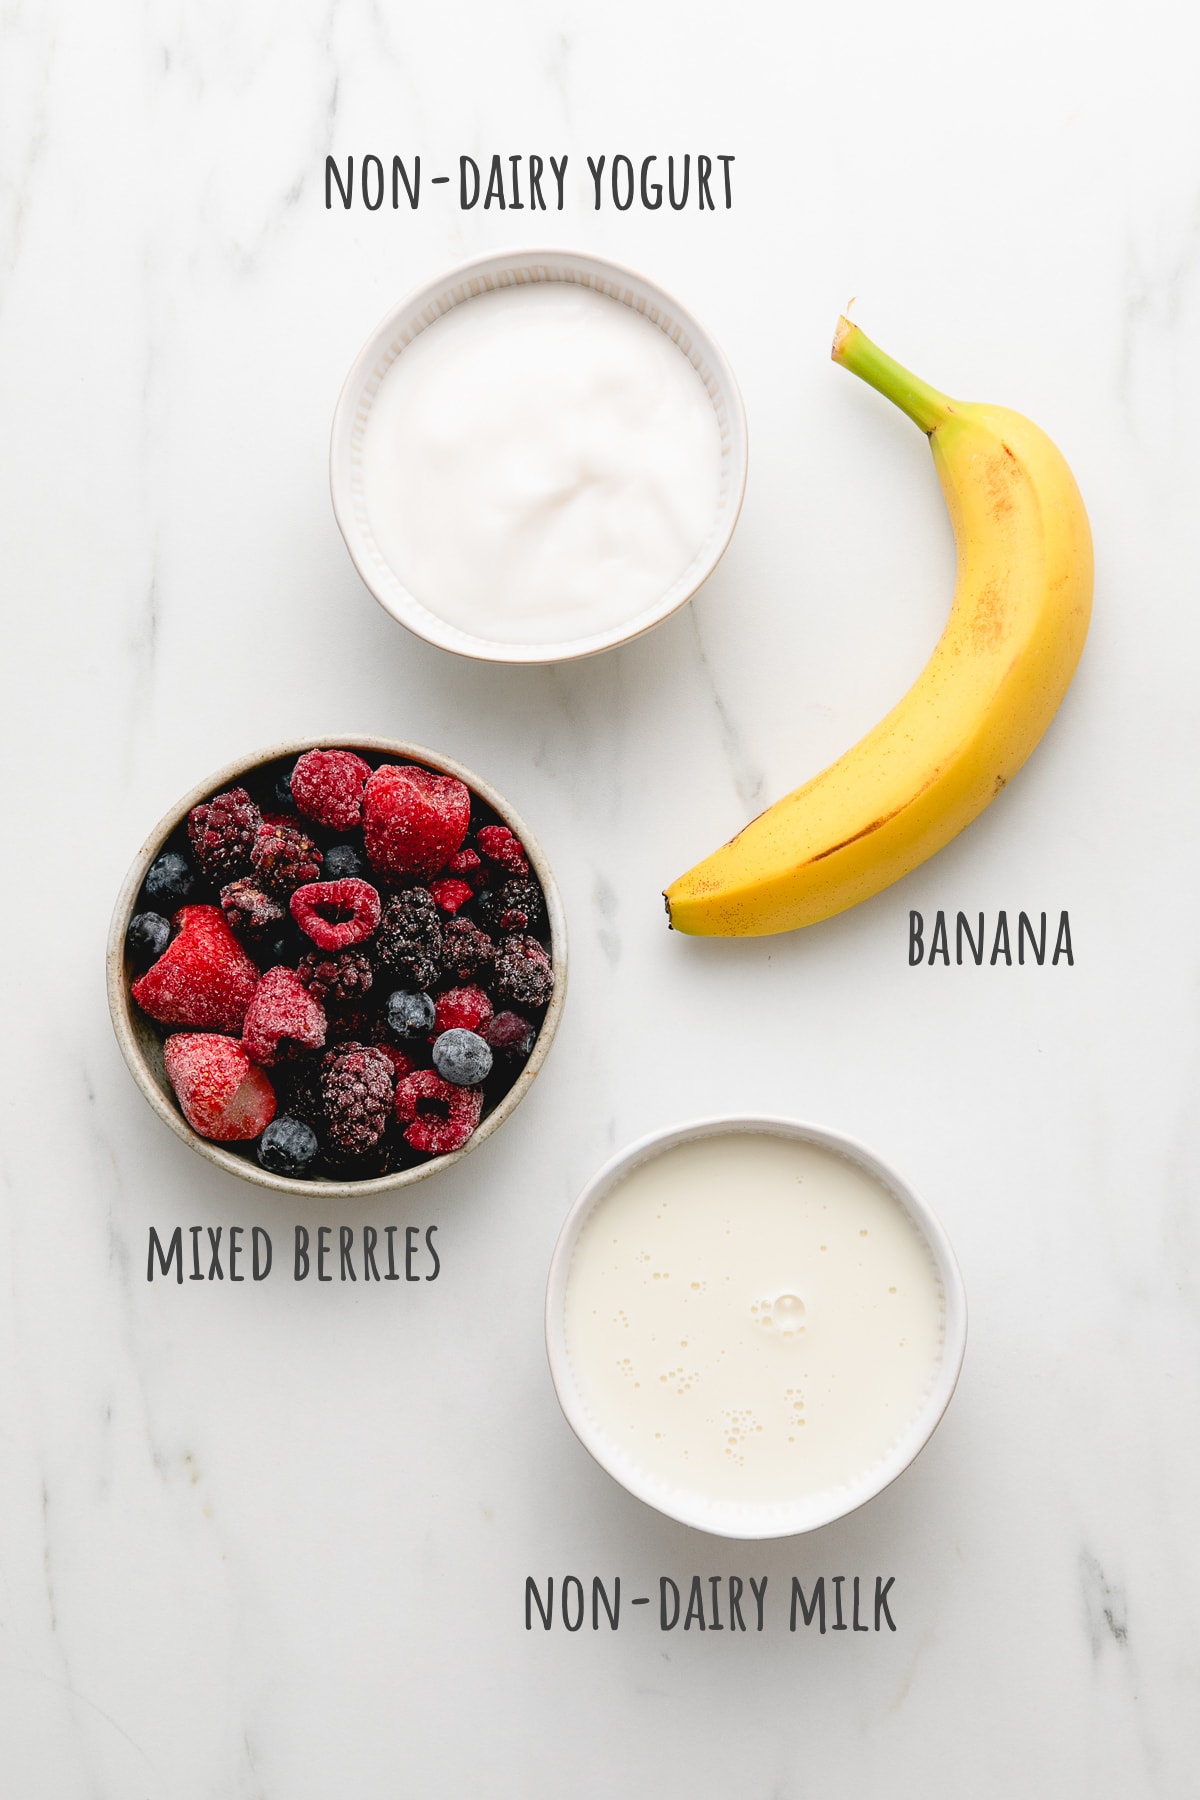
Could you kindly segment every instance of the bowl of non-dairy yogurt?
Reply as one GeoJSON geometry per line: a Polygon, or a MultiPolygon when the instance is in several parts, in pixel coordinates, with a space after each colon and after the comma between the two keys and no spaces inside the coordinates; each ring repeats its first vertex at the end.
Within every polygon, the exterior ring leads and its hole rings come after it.
{"type": "Polygon", "coordinates": [[[966,1311],[962,1280],[946,1233],[912,1189],[864,1147],[834,1132],[780,1118],[740,1116],[694,1122],[644,1138],[610,1161],[585,1188],[564,1224],[550,1267],[545,1325],[551,1374],[565,1417],[587,1450],[628,1491],[674,1519],[718,1535],[748,1540],[812,1531],[857,1508],[892,1482],[925,1446],[954,1393],[965,1349],[966,1311]]]}
{"type": "Polygon", "coordinates": [[[423,639],[461,654],[504,663],[542,663],[593,654],[644,633],[686,602],[711,574],[729,542],[740,510],[746,478],[746,421],[737,383],[719,347],[687,310],[652,282],[607,260],[563,251],[532,251],[476,259],[429,284],[389,314],[359,352],[337,402],[331,442],[331,486],[335,515],[357,570],[383,608],[423,639]]]}

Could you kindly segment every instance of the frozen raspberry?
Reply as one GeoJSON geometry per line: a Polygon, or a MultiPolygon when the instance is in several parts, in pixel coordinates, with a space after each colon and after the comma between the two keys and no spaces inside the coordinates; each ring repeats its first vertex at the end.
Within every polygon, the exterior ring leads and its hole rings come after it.
{"type": "Polygon", "coordinates": [[[193,1034],[179,1033],[167,1038],[164,1051],[165,1070],[189,1125],[203,1137],[217,1141],[237,1141],[258,1138],[277,1111],[275,1095],[268,1077],[252,1065],[243,1047],[231,1038],[210,1033],[193,1034]]]}
{"type": "Polygon", "coordinates": [[[493,1017],[493,1005],[486,993],[476,986],[466,986],[449,990],[437,997],[435,1005],[435,1031],[439,1034],[452,1029],[464,1029],[486,1036],[486,1029],[493,1017]]]}
{"type": "Polygon", "coordinates": [[[516,1005],[539,1009],[548,1003],[553,989],[554,979],[551,962],[541,944],[531,936],[515,934],[503,939],[496,953],[494,987],[497,998],[516,1005]]]}
{"type": "Polygon", "coordinates": [[[427,889],[418,887],[404,891],[390,900],[384,908],[374,946],[376,959],[389,973],[417,989],[426,989],[436,982],[441,971],[442,928],[436,906],[427,889]]]}
{"type": "Polygon", "coordinates": [[[487,889],[480,897],[479,910],[485,924],[494,932],[526,932],[536,927],[542,916],[542,893],[535,880],[515,877],[504,881],[496,887],[487,889]]]}
{"type": "Polygon", "coordinates": [[[374,867],[385,876],[406,877],[423,881],[435,876],[462,844],[470,822],[470,793],[461,781],[412,765],[386,764],[375,770],[367,784],[363,804],[363,827],[367,853],[374,867]]]}
{"type": "Polygon", "coordinates": [[[253,846],[251,859],[260,884],[274,894],[286,900],[299,887],[316,882],[321,872],[322,854],[310,837],[293,821],[273,817],[263,821],[253,846]]]}
{"type": "Polygon", "coordinates": [[[347,1156],[358,1156],[374,1146],[386,1130],[394,1100],[395,1077],[390,1060],[380,1049],[351,1041],[327,1052],[322,1060],[322,1091],[328,1141],[335,1151],[347,1156]]]}
{"type": "Polygon", "coordinates": [[[462,1148],[479,1122],[483,1097],[481,1088],[458,1086],[446,1081],[432,1070],[418,1070],[400,1080],[395,1091],[395,1112],[397,1120],[406,1127],[403,1138],[415,1149],[430,1154],[447,1154],[462,1148]]]}
{"type": "Polygon", "coordinates": [[[353,828],[361,822],[363,790],[372,773],[369,765],[349,751],[316,749],[300,756],[292,772],[290,788],[292,798],[300,814],[328,828],[341,831],[353,828]]]}
{"type": "Polygon", "coordinates": [[[253,846],[261,824],[261,812],[244,787],[236,787],[214,796],[210,801],[194,807],[189,815],[188,832],[198,865],[207,878],[218,883],[230,880],[248,871],[253,846]]]}
{"type": "Polygon", "coordinates": [[[369,883],[352,877],[340,881],[308,884],[298,889],[291,897],[290,908],[294,921],[322,951],[337,951],[364,942],[376,932],[381,916],[381,901],[377,890],[369,883]]]}
{"type": "Polygon", "coordinates": [[[224,886],[220,892],[221,907],[227,922],[232,929],[251,937],[265,936],[272,928],[282,922],[286,916],[284,907],[249,879],[241,878],[224,886]]]}
{"type": "Polygon", "coordinates": [[[362,951],[346,950],[335,953],[312,951],[301,957],[297,971],[299,978],[315,999],[339,1003],[360,999],[370,991],[373,980],[373,968],[370,960],[362,951]]]}
{"type": "Polygon", "coordinates": [[[468,902],[473,898],[474,891],[469,882],[455,878],[446,878],[431,883],[429,891],[440,910],[448,915],[453,916],[468,902]]]}
{"type": "Polygon", "coordinates": [[[468,845],[464,844],[447,862],[445,869],[446,876],[466,880],[476,890],[486,882],[487,877],[479,854],[468,845]]]}
{"type": "Polygon", "coordinates": [[[522,1062],[529,1056],[536,1038],[536,1031],[531,1022],[513,1011],[505,1011],[495,1015],[491,1022],[482,1029],[481,1035],[501,1060],[511,1065],[522,1062]]]}
{"type": "Polygon", "coordinates": [[[137,1005],[159,1022],[226,1032],[240,1032],[247,1008],[259,980],[259,970],[233,935],[219,906],[197,905],[182,908],[174,919],[179,932],[160,958],[131,987],[137,1005]]]}
{"type": "Polygon", "coordinates": [[[396,1046],[385,1043],[378,1046],[388,1058],[392,1065],[397,1081],[411,1073],[418,1067],[417,1063],[413,1057],[396,1046]]]}
{"type": "Polygon", "coordinates": [[[529,875],[530,868],[522,845],[507,826],[486,826],[477,833],[476,841],[480,849],[489,860],[498,864],[509,874],[524,877],[529,875]]]}
{"type": "Polygon", "coordinates": [[[304,1049],[319,1049],[325,1044],[326,1016],[320,1002],[305,988],[296,971],[283,965],[266,971],[257,987],[246,1013],[243,1029],[243,1045],[250,1058],[261,1066],[271,1066],[277,1061],[287,1059],[304,1049]]]}
{"type": "Polygon", "coordinates": [[[495,954],[495,946],[490,936],[470,919],[456,918],[447,922],[442,931],[441,963],[444,974],[461,984],[487,978],[492,968],[495,954]]]}

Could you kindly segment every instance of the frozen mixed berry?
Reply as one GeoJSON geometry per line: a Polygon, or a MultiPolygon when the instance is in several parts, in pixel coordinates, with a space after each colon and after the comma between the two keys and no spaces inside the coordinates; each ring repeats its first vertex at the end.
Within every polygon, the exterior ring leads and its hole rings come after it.
{"type": "Polygon", "coordinates": [[[186,858],[178,852],[168,851],[161,854],[152,864],[147,874],[143,890],[146,899],[154,904],[155,908],[170,916],[190,899],[195,889],[195,876],[186,858]]]}
{"type": "Polygon", "coordinates": [[[326,1015],[319,1001],[304,986],[295,970],[281,966],[269,970],[263,975],[247,1008],[243,1027],[242,1042],[250,1058],[259,1065],[268,1067],[301,1051],[322,1048],[326,1037],[326,1015]]]}
{"type": "Polygon", "coordinates": [[[426,1038],[435,1029],[436,1013],[435,1002],[428,993],[399,990],[389,996],[385,1006],[384,1015],[388,1028],[398,1040],[405,1042],[426,1038]]]}
{"type": "Polygon", "coordinates": [[[473,897],[474,891],[469,882],[456,878],[445,878],[431,883],[429,891],[440,911],[454,917],[473,897]]]}
{"type": "Polygon", "coordinates": [[[310,837],[292,820],[274,818],[264,819],[253,844],[251,859],[258,882],[272,893],[287,901],[299,887],[316,882],[321,873],[322,853],[310,837]]]}
{"type": "Polygon", "coordinates": [[[523,877],[529,875],[530,869],[523,846],[507,826],[496,825],[482,827],[476,835],[476,842],[483,854],[492,862],[497,864],[509,874],[523,877]]]}
{"type": "Polygon", "coordinates": [[[395,1090],[395,1114],[398,1122],[406,1127],[403,1134],[406,1142],[413,1148],[428,1154],[448,1154],[463,1147],[479,1122],[482,1106],[482,1089],[455,1085],[446,1081],[433,1070],[418,1070],[400,1080],[395,1090]]]}
{"type": "Polygon", "coordinates": [[[212,1033],[189,1034],[181,1033],[167,1037],[163,1063],[184,1115],[195,1132],[214,1141],[237,1141],[257,1138],[269,1124],[276,1110],[276,1099],[269,1078],[258,1068],[253,1067],[244,1049],[234,1039],[212,1033]]]}
{"type": "Polygon", "coordinates": [[[493,1053],[482,1037],[472,1030],[455,1028],[444,1032],[435,1039],[432,1049],[432,1058],[435,1069],[447,1081],[457,1086],[474,1087],[482,1083],[490,1073],[493,1065],[493,1053]]]}
{"type": "Polygon", "coordinates": [[[395,1075],[389,1059],[380,1049],[351,1041],[327,1052],[322,1060],[322,1093],[327,1140],[334,1150],[346,1156],[358,1156],[374,1146],[387,1128],[394,1101],[395,1075]]]}
{"type": "Polygon", "coordinates": [[[282,904],[249,879],[240,878],[223,887],[220,892],[220,902],[225,918],[232,929],[252,938],[262,938],[285,919],[286,913],[282,904]]]}
{"type": "Polygon", "coordinates": [[[493,1051],[500,1059],[509,1064],[522,1062],[529,1056],[536,1038],[536,1029],[529,1020],[512,1011],[504,1011],[496,1014],[490,1023],[482,1028],[482,1034],[493,1051]]]}
{"type": "Polygon", "coordinates": [[[363,792],[371,774],[370,766],[350,751],[314,749],[301,756],[293,768],[290,787],[293,802],[302,815],[329,829],[344,831],[360,825],[362,817],[363,792]]]}
{"type": "Polygon", "coordinates": [[[471,920],[462,917],[449,920],[441,930],[441,967],[445,976],[459,983],[485,982],[493,966],[496,948],[491,937],[471,920]]]}
{"type": "Polygon", "coordinates": [[[171,928],[168,919],[155,912],[143,912],[132,917],[126,933],[126,948],[133,962],[140,967],[144,967],[162,955],[170,942],[171,928]]]}
{"type": "Polygon", "coordinates": [[[258,1145],[257,1158],[262,1167],[273,1173],[292,1178],[305,1176],[319,1152],[319,1139],[309,1123],[295,1117],[277,1115],[266,1128],[258,1145]]]}
{"type": "Polygon", "coordinates": [[[471,800],[468,789],[454,777],[436,774],[419,766],[386,764],[375,770],[367,783],[363,803],[363,828],[367,853],[375,869],[385,876],[427,880],[436,875],[463,843],[470,821],[471,800]]]}
{"type": "Polygon", "coordinates": [[[389,900],[383,911],[373,949],[377,961],[384,970],[415,988],[431,987],[437,980],[441,969],[442,927],[436,905],[426,888],[418,887],[404,891],[389,900]]]}
{"type": "Polygon", "coordinates": [[[188,822],[189,837],[200,871],[211,881],[223,883],[249,872],[252,851],[262,822],[260,810],[247,791],[241,787],[234,787],[191,809],[188,822]]]}
{"type": "Polygon", "coordinates": [[[138,1005],[158,1022],[226,1032],[240,1032],[247,1008],[259,981],[259,970],[230,930],[219,907],[198,905],[185,907],[176,915],[177,935],[156,962],[133,984],[132,993],[138,1005]]]}
{"type": "Polygon", "coordinates": [[[352,844],[337,844],[326,850],[322,872],[325,880],[332,881],[362,877],[367,869],[364,858],[352,844]]]}
{"type": "Polygon", "coordinates": [[[536,938],[521,934],[514,934],[503,939],[496,952],[494,979],[494,992],[500,1000],[518,1006],[540,1009],[548,1003],[553,989],[554,977],[550,958],[536,938]]]}
{"type": "Polygon", "coordinates": [[[493,1016],[493,1005],[487,994],[477,986],[466,986],[447,990],[436,997],[435,1031],[439,1033],[455,1029],[484,1033],[493,1016]]]}
{"type": "Polygon", "coordinates": [[[542,917],[542,895],[537,882],[529,878],[512,877],[482,892],[479,902],[479,912],[486,926],[495,933],[527,932],[535,928],[542,917]]]}
{"type": "Polygon", "coordinates": [[[313,883],[299,888],[291,897],[290,908],[293,919],[318,948],[327,951],[338,951],[364,942],[375,934],[381,919],[381,901],[377,889],[365,881],[349,878],[336,881],[313,883]]]}
{"type": "Polygon", "coordinates": [[[297,969],[300,980],[315,998],[337,1004],[361,999],[371,990],[374,972],[370,958],[361,951],[351,949],[338,952],[311,951],[301,957],[297,969]]]}

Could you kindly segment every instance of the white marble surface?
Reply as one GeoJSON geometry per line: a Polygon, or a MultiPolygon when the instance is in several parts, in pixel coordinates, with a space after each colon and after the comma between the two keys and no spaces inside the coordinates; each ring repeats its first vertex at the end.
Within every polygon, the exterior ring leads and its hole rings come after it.
{"type": "Polygon", "coordinates": [[[4,1184],[0,1250],[0,1791],[16,1800],[314,1800],[326,1796],[869,1795],[1100,1800],[1195,1793],[1197,1373],[1196,493],[1200,490],[1200,121],[1175,5],[796,8],[643,5],[402,8],[390,1],[12,0],[0,16],[0,539],[6,608],[4,1184]],[[352,729],[424,740],[486,773],[533,822],[560,875],[573,940],[573,987],[556,1051],[517,1119],[457,1172],[355,1210],[352,1222],[437,1224],[444,1272],[432,1286],[146,1285],[148,1227],[249,1224],[328,1223],[318,1203],[279,1206],[203,1164],[156,1122],[119,1061],[103,1005],[101,956],[111,898],[140,837],[179,792],[230,756],[284,735],[352,729]],[[867,1510],[808,1539],[744,1548],[675,1528],[616,1489],[569,1436],[547,1381],[539,1319],[545,1270],[561,1216],[596,1162],[637,1132],[722,1105],[793,1111],[862,1136],[924,1190],[954,1237],[971,1295],[972,1335],[958,1399],[921,1462],[867,1510]],[[325,440],[339,381],[363,335],[396,297],[462,255],[532,239],[581,245],[643,266],[711,325],[739,372],[751,421],[751,482],[735,544],[697,604],[627,651],[548,672],[479,668],[420,645],[383,616],[353,575],[328,507],[325,440]],[[666,935],[659,887],[875,721],[918,670],[942,625],[953,575],[950,537],[925,447],[907,422],[826,359],[833,319],[852,293],[868,331],[939,385],[1015,405],[1046,425],[1076,468],[1096,528],[1096,621],[1078,680],[1035,760],[966,836],[898,888],[826,926],[772,942],[699,944],[666,935]],[[564,214],[325,212],[324,154],[570,153],[564,214]],[[621,1575],[633,1595],[665,1575],[768,1574],[772,1603],[763,1635],[659,1634],[649,1607],[611,1633],[524,1633],[525,1575],[621,1575]],[[1075,968],[908,968],[908,908],[1071,910],[1075,968]],[[700,216],[591,211],[585,155],[735,153],[733,210],[700,216]],[[894,1575],[895,1635],[787,1634],[790,1574],[894,1575]]]}

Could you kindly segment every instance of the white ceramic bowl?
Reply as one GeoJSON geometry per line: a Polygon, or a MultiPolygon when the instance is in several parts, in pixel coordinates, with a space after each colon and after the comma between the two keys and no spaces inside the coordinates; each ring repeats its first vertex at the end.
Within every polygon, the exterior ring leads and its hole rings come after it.
{"type": "Polygon", "coordinates": [[[954,1393],[966,1347],[966,1303],[962,1278],[948,1238],[932,1211],[906,1183],[861,1144],[836,1132],[792,1120],[767,1116],[738,1115],[694,1121],[644,1137],[611,1159],[588,1183],[566,1218],[551,1261],[546,1301],[546,1343],[551,1375],[562,1411],[578,1439],[600,1465],[633,1495],[680,1522],[719,1536],[748,1540],[788,1536],[811,1531],[855,1510],[888,1486],[908,1467],[931,1437],[954,1393]],[[833,1152],[860,1166],[903,1208],[931,1252],[942,1294],[944,1331],[941,1360],[932,1383],[915,1417],[890,1452],[856,1480],[788,1502],[732,1502],[671,1485],[648,1473],[601,1428],[580,1396],[566,1347],[565,1306],[570,1266],[581,1231],[593,1211],[632,1169],[682,1142],[733,1133],[762,1134],[795,1138],[833,1152]]]}
{"type": "Polygon", "coordinates": [[[503,1124],[528,1091],[550,1049],[565,1000],[567,977],[566,929],[560,896],[546,856],[522,819],[498,792],[469,770],[439,754],[407,742],[351,733],[279,742],[224,766],[183,796],[150,833],[132,863],[117,900],[111,922],[106,963],[108,1001],[114,1033],[133,1078],[156,1113],[189,1147],[230,1173],[275,1192],[341,1200],[405,1187],[461,1160],[503,1124]],[[195,1132],[183,1116],[165,1072],[163,1034],[132,1000],[131,987],[134,972],[126,948],[126,932],[149,867],[187,818],[192,807],[278,761],[291,759],[314,747],[339,747],[414,763],[457,778],[491,807],[521,841],[543,892],[550,932],[555,987],[531,1054],[515,1083],[483,1118],[463,1148],[381,1176],[346,1180],[286,1177],[264,1169],[251,1154],[240,1154],[195,1132]]]}
{"type": "Polygon", "coordinates": [[[593,654],[631,640],[661,622],[689,599],[712,572],[728,544],[742,505],[747,470],[747,432],[744,408],[731,368],[713,339],[683,306],[646,277],[597,257],[560,250],[533,250],[481,257],[458,267],[423,287],[387,316],[361,349],[347,377],[336,408],[331,438],[330,477],[334,513],[353,561],[367,587],[390,614],[417,635],[442,648],[483,660],[519,664],[549,663],[593,654]],[[368,517],[363,484],[363,441],[371,409],[386,371],[409,343],[448,311],[492,290],[546,281],[581,284],[632,308],[674,341],[691,362],[710,395],[720,430],[721,466],[719,509],[709,536],[689,566],[652,605],[614,629],[589,636],[547,643],[509,643],[474,636],[440,618],[407,589],[378,547],[368,517]]]}

